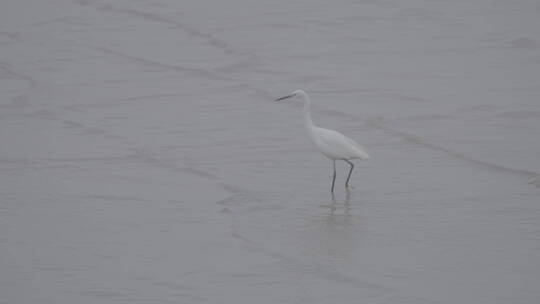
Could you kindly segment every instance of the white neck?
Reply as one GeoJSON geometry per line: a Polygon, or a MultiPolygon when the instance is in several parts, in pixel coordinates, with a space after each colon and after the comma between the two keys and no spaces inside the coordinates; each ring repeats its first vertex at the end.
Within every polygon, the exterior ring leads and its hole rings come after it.
{"type": "Polygon", "coordinates": [[[301,94],[301,97],[304,103],[303,111],[304,121],[305,125],[308,130],[315,128],[315,126],[312,120],[311,115],[311,103],[310,99],[308,95],[304,93],[305,94],[301,94]]]}

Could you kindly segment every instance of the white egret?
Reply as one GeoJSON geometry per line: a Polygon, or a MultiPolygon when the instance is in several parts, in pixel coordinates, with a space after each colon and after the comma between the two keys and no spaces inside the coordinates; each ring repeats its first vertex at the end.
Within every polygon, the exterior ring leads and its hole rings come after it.
{"type": "Polygon", "coordinates": [[[338,132],[333,130],[317,127],[313,122],[311,116],[311,102],[307,93],[302,90],[297,90],[288,95],[277,99],[274,101],[279,101],[291,98],[298,98],[302,100],[304,104],[303,109],[304,122],[311,140],[319,150],[321,152],[333,162],[333,176],[331,190],[333,194],[336,175],[336,160],[342,160],[346,162],[350,165],[350,170],[345,185],[347,188],[354,166],[354,164],[349,160],[354,159],[368,160],[370,156],[360,145],[353,140],[338,132]]]}

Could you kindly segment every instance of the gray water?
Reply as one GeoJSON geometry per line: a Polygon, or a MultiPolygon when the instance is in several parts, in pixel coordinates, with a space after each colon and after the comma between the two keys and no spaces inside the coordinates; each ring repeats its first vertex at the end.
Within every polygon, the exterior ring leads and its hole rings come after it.
{"type": "Polygon", "coordinates": [[[534,303],[540,302],[540,40],[540,5],[539,1],[396,1],[296,1],[56,0],[3,0],[0,7],[0,303],[534,303]],[[303,128],[299,105],[271,101],[301,87],[314,101],[314,123],[346,133],[367,148],[373,158],[356,162],[349,192],[343,186],[348,166],[339,163],[335,198],[330,195],[331,163],[312,147],[303,128]]]}

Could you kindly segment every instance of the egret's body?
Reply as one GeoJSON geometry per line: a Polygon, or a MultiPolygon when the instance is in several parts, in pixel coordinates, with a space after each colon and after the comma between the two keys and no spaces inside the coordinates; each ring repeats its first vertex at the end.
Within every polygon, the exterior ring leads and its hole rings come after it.
{"type": "Polygon", "coordinates": [[[349,160],[354,159],[359,159],[364,160],[369,159],[368,153],[357,143],[353,140],[338,132],[333,130],[317,127],[313,122],[311,116],[311,102],[309,96],[302,90],[297,90],[291,94],[278,99],[276,101],[294,97],[300,98],[304,102],[303,113],[305,126],[311,140],[320,151],[333,162],[333,167],[334,171],[331,189],[333,193],[336,175],[335,160],[342,160],[348,163],[351,167],[345,186],[347,186],[351,175],[355,165],[349,160]]]}
{"type": "Polygon", "coordinates": [[[308,129],[312,141],[316,146],[324,155],[332,160],[341,160],[360,159],[364,160],[369,158],[369,155],[365,152],[361,146],[351,139],[336,131],[314,126],[308,129]]]}

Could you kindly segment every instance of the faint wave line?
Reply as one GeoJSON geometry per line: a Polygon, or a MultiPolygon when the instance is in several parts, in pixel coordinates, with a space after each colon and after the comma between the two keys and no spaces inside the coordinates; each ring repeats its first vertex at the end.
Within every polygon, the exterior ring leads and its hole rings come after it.
{"type": "Polygon", "coordinates": [[[110,54],[139,63],[144,65],[162,68],[173,70],[186,73],[190,73],[196,76],[218,80],[227,80],[227,79],[214,73],[214,72],[205,69],[199,68],[191,68],[179,66],[178,65],[168,64],[144,58],[131,55],[108,48],[107,47],[90,45],[86,44],[79,44],[90,49],[101,51],[101,52],[110,54]]]}
{"type": "MultiPolygon", "coordinates": [[[[245,53],[238,51],[233,48],[226,42],[208,33],[187,25],[185,23],[156,14],[129,8],[122,8],[107,4],[103,4],[96,7],[99,10],[107,11],[140,17],[147,20],[173,25],[181,29],[189,35],[195,37],[202,39],[210,45],[223,51],[228,54],[245,54],[245,53]]],[[[86,5],[91,3],[79,3],[82,5],[86,5]]]]}
{"type": "Polygon", "coordinates": [[[134,149],[134,153],[130,156],[133,158],[163,169],[167,169],[173,171],[187,173],[201,177],[211,180],[218,180],[219,178],[211,173],[187,166],[178,166],[176,163],[167,161],[153,156],[147,152],[140,149],[134,149]]]}
{"type": "Polygon", "coordinates": [[[419,145],[434,151],[443,152],[453,158],[481,167],[491,170],[520,177],[529,178],[528,182],[537,186],[538,178],[540,174],[536,172],[528,170],[511,168],[483,160],[479,160],[467,155],[442,146],[437,145],[430,142],[417,135],[411,134],[395,129],[384,124],[378,119],[368,119],[367,121],[368,125],[372,127],[401,138],[411,143],[419,145]]]}
{"type": "Polygon", "coordinates": [[[243,242],[253,250],[258,251],[272,258],[279,260],[290,269],[294,270],[300,270],[305,273],[310,273],[315,275],[328,281],[350,285],[356,288],[361,288],[373,293],[373,297],[380,297],[396,292],[393,288],[386,287],[379,284],[364,281],[355,277],[344,275],[323,265],[305,262],[301,260],[270,250],[233,230],[232,237],[243,242]]]}

